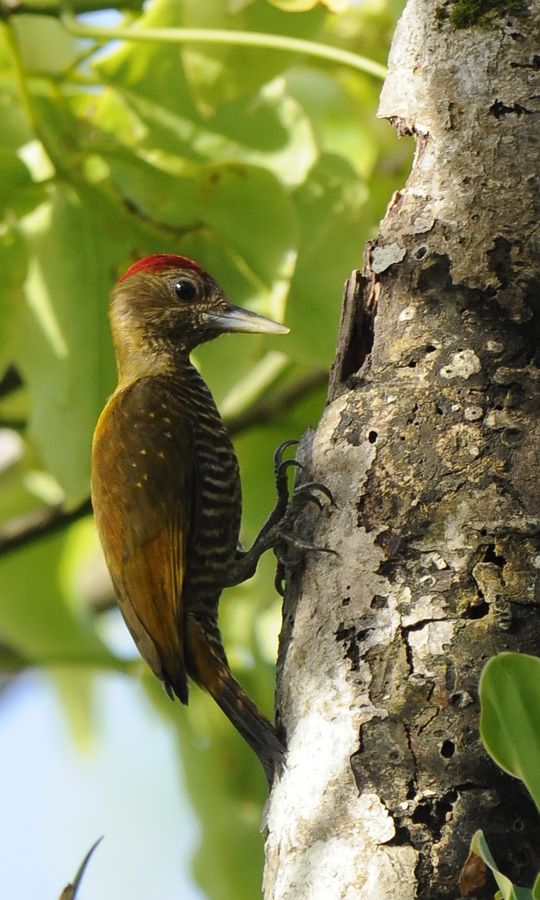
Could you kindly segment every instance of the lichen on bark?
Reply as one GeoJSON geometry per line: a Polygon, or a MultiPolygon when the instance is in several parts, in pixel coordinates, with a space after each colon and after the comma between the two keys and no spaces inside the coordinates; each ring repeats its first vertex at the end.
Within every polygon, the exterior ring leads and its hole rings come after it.
{"type": "MultiPolygon", "coordinates": [[[[540,562],[540,489],[537,476],[540,435],[539,309],[540,249],[538,245],[540,72],[535,62],[540,39],[540,2],[529,4],[527,14],[499,19],[490,29],[459,31],[437,20],[433,5],[425,0],[409,2],[396,33],[380,113],[417,140],[415,163],[406,187],[391,202],[377,237],[367,248],[363,272],[350,281],[327,410],[315,434],[305,438],[301,458],[309,464],[309,476],[325,482],[335,495],[336,507],[299,525],[319,545],[334,547],[340,555],[310,554],[303,573],[292,574],[285,605],[277,700],[289,747],[288,767],[268,804],[266,898],[453,898],[459,895],[458,879],[474,829],[483,827],[500,867],[520,883],[530,884],[537,861],[526,849],[540,838],[537,815],[518,783],[499,772],[481,747],[478,731],[478,678],[487,658],[503,649],[535,652],[540,644],[538,573],[540,562]]],[[[489,882],[475,896],[493,896],[489,882]]]]}

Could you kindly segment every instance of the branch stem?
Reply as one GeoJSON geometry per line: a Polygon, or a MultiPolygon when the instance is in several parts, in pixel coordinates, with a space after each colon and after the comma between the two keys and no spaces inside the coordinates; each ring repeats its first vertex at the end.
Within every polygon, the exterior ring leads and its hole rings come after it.
{"type": "Polygon", "coordinates": [[[139,42],[214,44],[255,47],[298,53],[327,61],[354,68],[374,77],[384,80],[386,73],[386,68],[373,60],[339,48],[315,42],[283,35],[231,30],[187,28],[159,28],[137,29],[133,27],[103,27],[81,23],[69,12],[65,12],[61,19],[70,34],[77,37],[88,38],[103,42],[114,40],[123,40],[139,42]]]}

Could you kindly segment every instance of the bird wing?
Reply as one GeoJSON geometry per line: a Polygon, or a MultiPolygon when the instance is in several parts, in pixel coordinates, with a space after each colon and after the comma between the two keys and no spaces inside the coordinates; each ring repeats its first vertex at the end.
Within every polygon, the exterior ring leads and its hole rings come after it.
{"type": "Polygon", "coordinates": [[[169,691],[173,690],[183,703],[187,703],[188,685],[184,659],[184,619],[181,598],[186,565],[187,544],[195,508],[197,476],[194,435],[189,421],[178,412],[178,402],[160,379],[142,378],[114,394],[101,415],[95,434],[92,457],[92,492],[95,516],[105,556],[121,611],[141,654],[169,691]]]}

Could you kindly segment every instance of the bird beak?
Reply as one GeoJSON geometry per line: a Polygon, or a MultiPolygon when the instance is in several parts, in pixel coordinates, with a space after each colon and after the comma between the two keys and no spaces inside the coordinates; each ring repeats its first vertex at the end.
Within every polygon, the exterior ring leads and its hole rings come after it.
{"type": "Polygon", "coordinates": [[[286,334],[291,330],[286,326],[244,308],[229,304],[224,310],[207,310],[205,313],[211,324],[221,331],[228,332],[262,333],[269,334],[286,334]]]}

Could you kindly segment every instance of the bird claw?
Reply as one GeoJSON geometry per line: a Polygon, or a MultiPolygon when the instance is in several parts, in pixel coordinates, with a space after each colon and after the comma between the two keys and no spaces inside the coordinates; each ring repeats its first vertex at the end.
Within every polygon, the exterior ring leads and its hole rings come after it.
{"type": "Polygon", "coordinates": [[[294,501],[296,498],[305,499],[314,503],[321,509],[323,508],[322,503],[313,491],[319,491],[326,496],[332,506],[335,506],[335,501],[332,493],[326,485],[320,482],[309,482],[295,488],[291,499],[294,501]]]}
{"type": "Polygon", "coordinates": [[[338,556],[337,551],[327,547],[317,546],[294,536],[289,533],[284,533],[280,542],[275,545],[274,549],[274,553],[279,563],[285,566],[290,567],[300,563],[306,552],[323,552],[332,554],[338,556]],[[300,552],[296,560],[291,558],[288,551],[292,548],[300,552]],[[283,546],[286,550],[283,554],[283,546]]]}
{"type": "Polygon", "coordinates": [[[312,482],[307,485],[313,490],[317,490],[324,494],[327,498],[332,506],[336,506],[335,500],[332,492],[324,483],[318,482],[312,482]]]}
{"type": "Polygon", "coordinates": [[[276,471],[276,482],[282,478],[286,475],[287,470],[292,467],[302,470],[304,467],[300,462],[295,459],[287,459],[280,462],[278,467],[276,471]]]}
{"type": "Polygon", "coordinates": [[[285,566],[279,559],[277,562],[275,577],[274,580],[274,586],[276,591],[281,597],[285,597],[285,592],[286,570],[285,566]]]}
{"type": "Polygon", "coordinates": [[[337,555],[335,550],[325,547],[318,547],[295,536],[291,530],[297,515],[305,503],[312,502],[322,511],[323,505],[318,494],[324,495],[333,507],[335,503],[333,494],[324,483],[313,481],[295,486],[289,496],[287,470],[292,467],[302,471],[305,467],[295,459],[283,459],[283,453],[290,446],[298,444],[297,440],[288,440],[279,445],[274,455],[274,466],[278,499],[276,506],[283,513],[275,523],[276,538],[273,547],[277,562],[275,586],[278,593],[284,597],[286,574],[300,565],[307,552],[323,552],[337,555]]]}
{"type": "MultiPolygon", "coordinates": [[[[291,466],[301,471],[305,468],[302,463],[295,459],[283,459],[283,454],[286,449],[291,446],[298,445],[299,441],[296,439],[290,439],[281,443],[276,449],[274,456],[274,468],[276,483],[281,482],[287,471],[291,466]]],[[[309,482],[294,489],[293,496],[300,494],[308,495],[310,491],[317,490],[324,494],[333,506],[335,506],[334,498],[332,493],[326,485],[320,482],[309,482]]],[[[309,496],[308,499],[315,499],[309,496]]]]}
{"type": "Polygon", "coordinates": [[[273,516],[274,521],[278,521],[282,518],[286,511],[289,500],[289,490],[287,473],[290,468],[296,468],[300,470],[303,468],[302,464],[298,461],[294,459],[283,459],[283,452],[290,446],[297,445],[299,440],[291,439],[281,443],[277,448],[274,454],[274,473],[277,496],[277,501],[273,516]]]}
{"type": "Polygon", "coordinates": [[[299,442],[298,439],[290,439],[283,442],[275,449],[273,461],[274,463],[274,470],[276,473],[280,466],[283,461],[283,452],[289,447],[294,445],[298,445],[299,442]]]}

